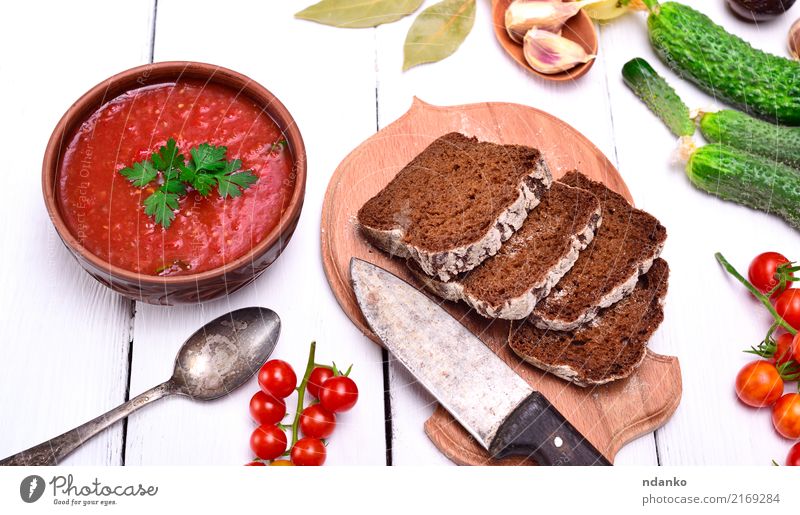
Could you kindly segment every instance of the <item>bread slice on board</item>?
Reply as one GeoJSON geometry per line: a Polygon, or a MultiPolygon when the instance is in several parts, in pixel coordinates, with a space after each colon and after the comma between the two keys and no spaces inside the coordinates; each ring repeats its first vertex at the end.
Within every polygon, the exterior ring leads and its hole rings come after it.
{"type": "Polygon", "coordinates": [[[602,203],[602,226],[598,229],[594,239],[579,256],[573,267],[551,290],[550,294],[537,304],[530,316],[530,321],[538,327],[563,331],[576,329],[596,316],[599,311],[621,300],[636,287],[639,276],[647,272],[655,259],[660,255],[667,236],[666,229],[657,219],[645,212],[634,208],[619,194],[577,172],[571,172],[560,178],[560,182],[592,192],[602,203]]]}
{"type": "Polygon", "coordinates": [[[448,300],[464,301],[486,318],[521,319],[529,315],[538,301],[546,296],[550,290],[569,270],[578,258],[579,253],[591,242],[601,221],[601,202],[590,192],[555,182],[523,224],[503,245],[497,253],[472,270],[449,281],[440,281],[425,274],[411,261],[408,266],[430,291],[448,300]]]}
{"type": "Polygon", "coordinates": [[[663,320],[663,302],[667,292],[669,268],[665,260],[658,258],[647,273],[639,277],[631,294],[621,301],[604,310],[593,320],[577,330],[569,332],[540,329],[525,321],[512,322],[508,342],[511,349],[522,359],[548,372],[581,386],[598,385],[629,376],[642,362],[646,354],[647,342],[663,320]]]}
{"type": "Polygon", "coordinates": [[[502,145],[485,142],[456,133],[449,133],[437,139],[401,170],[389,184],[358,211],[357,219],[362,232],[372,244],[394,256],[413,259],[428,274],[446,281],[458,274],[472,269],[497,252],[500,247],[522,224],[552,182],[551,174],[540,152],[535,149],[519,145],[502,145]]]}

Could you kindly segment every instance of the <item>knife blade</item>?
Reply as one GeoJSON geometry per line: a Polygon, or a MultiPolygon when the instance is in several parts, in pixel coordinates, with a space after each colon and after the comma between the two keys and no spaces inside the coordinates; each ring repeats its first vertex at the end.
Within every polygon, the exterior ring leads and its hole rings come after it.
{"type": "Polygon", "coordinates": [[[541,393],[533,390],[529,385],[467,328],[419,290],[386,270],[360,259],[352,258],[350,264],[351,281],[358,304],[369,326],[385,346],[495,459],[514,455],[530,457],[541,465],[610,465],[609,461],[582,435],[575,429],[541,393]]]}

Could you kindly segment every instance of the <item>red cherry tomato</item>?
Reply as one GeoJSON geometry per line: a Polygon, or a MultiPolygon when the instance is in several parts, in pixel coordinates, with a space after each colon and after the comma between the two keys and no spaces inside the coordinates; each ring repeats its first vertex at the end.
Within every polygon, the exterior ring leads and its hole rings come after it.
{"type": "Polygon", "coordinates": [[[773,407],[772,416],[773,425],[780,435],[788,439],[796,440],[800,438],[800,393],[788,393],[780,398],[773,407]]]}
{"type": "Polygon", "coordinates": [[[782,365],[794,359],[794,355],[796,351],[794,347],[794,341],[795,337],[789,333],[781,333],[775,340],[776,344],[776,348],[773,360],[778,365],[782,365]]]}
{"type": "Polygon", "coordinates": [[[792,360],[800,366],[800,333],[796,334],[792,341],[792,360]]]}
{"type": "Polygon", "coordinates": [[[329,437],[333,432],[336,426],[336,418],[334,414],[326,410],[319,404],[314,404],[304,409],[301,414],[299,421],[299,426],[303,434],[308,437],[321,439],[329,437]]]}
{"type": "Polygon", "coordinates": [[[348,377],[342,376],[337,376],[329,379],[323,384],[320,393],[320,404],[327,410],[332,413],[336,413],[346,411],[352,408],[356,403],[358,399],[358,390],[354,381],[348,377]]]}
{"type": "Polygon", "coordinates": [[[786,466],[800,466],[800,443],[796,443],[790,450],[786,462],[786,466]]]}
{"type": "Polygon", "coordinates": [[[736,393],[740,400],[749,406],[760,407],[770,406],[776,402],[783,393],[784,383],[774,364],[764,360],[751,362],[741,369],[736,378],[736,393]]]}
{"type": "Polygon", "coordinates": [[[286,405],[284,400],[275,397],[262,391],[258,391],[253,396],[250,401],[249,407],[252,418],[259,424],[276,424],[282,420],[286,413],[286,405]]]}
{"type": "Polygon", "coordinates": [[[287,439],[283,430],[272,424],[264,424],[255,429],[251,435],[250,444],[251,448],[255,455],[264,460],[272,460],[280,456],[286,451],[287,443],[287,439]]]}
{"type": "Polygon", "coordinates": [[[264,462],[258,461],[252,461],[246,464],[244,465],[246,466],[266,466],[264,462]]]}
{"type": "Polygon", "coordinates": [[[305,437],[296,442],[291,451],[291,460],[294,465],[301,466],[319,466],[323,465],[326,459],[326,448],[321,440],[314,438],[305,437]]]}
{"type": "Polygon", "coordinates": [[[291,366],[287,362],[280,360],[270,360],[263,365],[260,370],[258,376],[258,381],[261,388],[264,392],[282,399],[288,397],[293,392],[297,385],[297,377],[291,366]]]}
{"type": "MultiPolygon", "coordinates": [[[[776,252],[765,252],[755,257],[751,263],[748,270],[748,276],[751,283],[760,291],[766,294],[779,284],[775,276],[778,266],[789,261],[785,256],[776,252]]],[[[776,296],[780,291],[775,293],[776,296]]]]}
{"type": "Polygon", "coordinates": [[[780,316],[795,329],[800,328],[800,289],[787,289],[778,295],[775,301],[775,309],[780,316]]]}
{"type": "Polygon", "coordinates": [[[333,372],[330,368],[322,367],[315,367],[312,371],[309,377],[307,385],[307,391],[316,398],[319,398],[319,391],[322,384],[333,376],[333,372]]]}

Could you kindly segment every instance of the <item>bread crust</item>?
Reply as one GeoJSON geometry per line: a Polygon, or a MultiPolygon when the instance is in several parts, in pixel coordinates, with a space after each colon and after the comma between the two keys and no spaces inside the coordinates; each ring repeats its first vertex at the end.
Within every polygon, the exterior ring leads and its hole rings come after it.
{"type": "Polygon", "coordinates": [[[552,183],[552,175],[543,157],[539,155],[532,168],[523,177],[517,187],[518,196],[502,210],[489,229],[478,239],[469,243],[442,251],[428,249],[405,241],[406,229],[400,225],[387,229],[371,226],[357,218],[358,226],[367,239],[375,246],[393,256],[413,260],[421,267],[424,272],[443,281],[447,281],[462,273],[472,270],[486,259],[496,254],[504,242],[520,228],[531,210],[538,206],[543,195],[552,183]]]}
{"type": "MultiPolygon", "coordinates": [[[[609,238],[609,232],[614,220],[613,216],[621,217],[634,227],[638,225],[640,234],[638,239],[632,240],[642,245],[636,252],[636,264],[629,269],[627,275],[616,278],[616,284],[588,305],[584,305],[575,297],[586,291],[597,291],[597,276],[582,274],[583,267],[578,266],[576,279],[566,278],[564,282],[572,284],[569,302],[560,300],[564,292],[553,291],[548,299],[531,312],[529,319],[537,328],[561,331],[572,331],[592,320],[603,310],[626,298],[635,289],[638,279],[649,271],[654,261],[661,255],[666,239],[666,229],[651,215],[630,205],[625,199],[602,184],[592,180],[576,171],[567,174],[560,180],[571,186],[589,190],[604,201],[604,210],[617,205],[617,214],[604,216],[604,228],[598,231],[592,248],[586,248],[585,260],[611,263],[611,259],[598,261],[595,249],[612,247],[619,241],[609,238]],[[574,306],[582,306],[578,313],[569,313],[578,309],[574,306]],[[619,210],[624,207],[625,213],[619,210]]],[[[630,266],[624,263],[616,268],[615,273],[624,272],[630,266]]],[[[608,268],[600,277],[601,285],[611,272],[608,268]]],[[[627,236],[624,241],[631,241],[627,236]]]]}
{"type": "Polygon", "coordinates": [[[603,296],[597,304],[584,311],[580,316],[570,319],[565,319],[557,317],[549,317],[539,316],[534,311],[530,313],[528,320],[538,328],[562,331],[572,331],[595,318],[600,311],[613,305],[628,296],[636,287],[639,277],[649,271],[653,263],[660,255],[663,249],[663,242],[654,249],[651,256],[640,263],[637,269],[623,282],[603,296]]]}
{"type": "MultiPolygon", "coordinates": [[[[641,282],[637,280],[637,287],[643,288],[635,302],[647,302],[636,325],[641,327],[624,337],[627,343],[619,349],[619,355],[615,356],[614,364],[623,361],[626,366],[615,372],[607,372],[600,375],[586,367],[581,368],[569,363],[563,356],[571,352],[569,348],[563,350],[557,358],[545,359],[537,351],[537,345],[547,346],[554,345],[555,341],[522,341],[519,331],[525,332],[527,337],[536,337],[542,340],[562,337],[561,332],[549,330],[544,333],[533,331],[528,332],[522,325],[530,322],[518,321],[510,325],[508,337],[509,346],[522,360],[558,377],[582,387],[601,385],[628,377],[640,366],[646,356],[648,341],[663,320],[663,307],[667,293],[669,270],[667,263],[662,259],[657,259],[651,268],[653,277],[645,275],[640,278],[641,281],[657,281],[656,286],[642,287],[641,282]],[[655,297],[648,300],[648,294],[655,297]]],[[[587,325],[590,330],[608,323],[603,317],[617,310],[628,309],[623,302],[610,307],[587,325]]],[[[616,345],[616,341],[607,339],[618,337],[610,333],[616,332],[620,327],[604,327],[602,344],[607,345],[611,342],[616,345]]],[[[579,329],[575,331],[563,332],[563,336],[573,342],[584,340],[587,336],[579,329]]]]}
{"type": "Polygon", "coordinates": [[[447,300],[454,301],[463,301],[483,316],[487,318],[497,318],[509,320],[519,320],[528,317],[539,301],[548,295],[553,286],[569,271],[577,260],[580,252],[590,244],[594,237],[596,230],[602,223],[600,203],[577,232],[569,236],[568,249],[540,280],[530,285],[528,289],[520,295],[505,299],[499,304],[490,302],[478,296],[471,295],[467,290],[464,283],[457,278],[451,281],[440,281],[422,272],[416,267],[409,265],[410,270],[430,291],[447,300]]]}

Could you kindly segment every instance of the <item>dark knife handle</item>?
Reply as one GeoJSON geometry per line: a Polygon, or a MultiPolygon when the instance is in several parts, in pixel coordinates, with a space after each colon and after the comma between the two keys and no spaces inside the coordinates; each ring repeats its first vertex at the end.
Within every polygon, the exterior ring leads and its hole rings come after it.
{"type": "Polygon", "coordinates": [[[534,392],[531,396],[524,400],[501,425],[495,437],[492,441],[489,450],[493,458],[498,459],[511,456],[523,456],[531,458],[539,465],[612,465],[609,461],[581,434],[563,416],[540,392],[534,392]]]}

